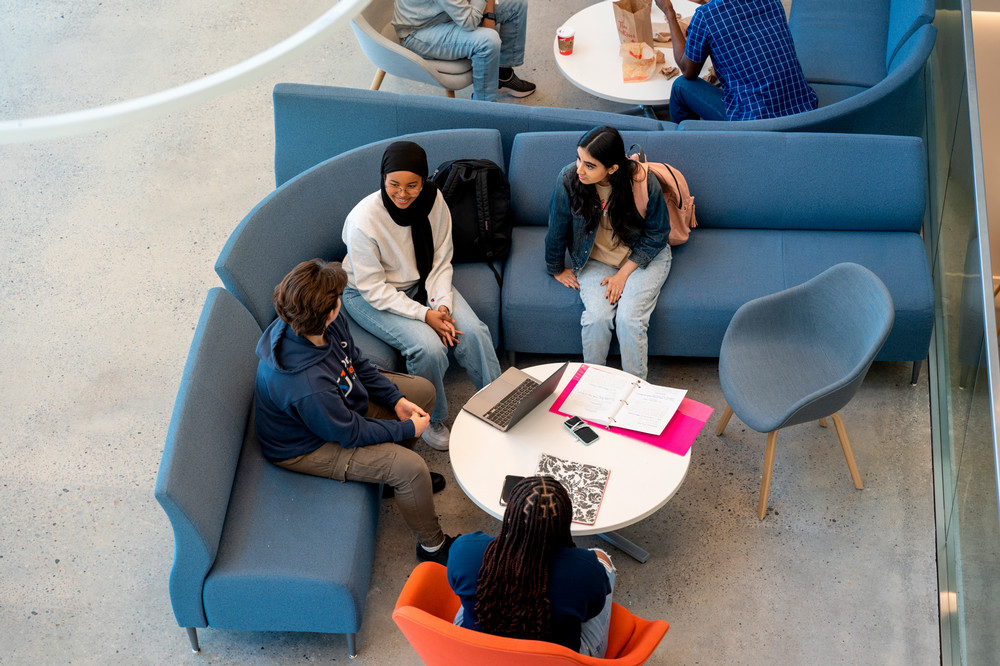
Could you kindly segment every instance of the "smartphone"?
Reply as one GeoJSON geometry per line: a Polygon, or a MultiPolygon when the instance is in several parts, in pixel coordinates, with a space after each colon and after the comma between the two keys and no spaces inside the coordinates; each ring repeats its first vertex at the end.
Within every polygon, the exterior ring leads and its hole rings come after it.
{"type": "Polygon", "coordinates": [[[525,478],[524,476],[506,475],[501,494],[500,503],[502,506],[506,506],[509,500],[510,495],[514,487],[517,483],[525,478]]]}
{"type": "Polygon", "coordinates": [[[600,438],[595,431],[585,424],[585,422],[577,416],[572,416],[564,422],[565,427],[579,440],[585,445],[589,445],[598,440],[600,438]]]}

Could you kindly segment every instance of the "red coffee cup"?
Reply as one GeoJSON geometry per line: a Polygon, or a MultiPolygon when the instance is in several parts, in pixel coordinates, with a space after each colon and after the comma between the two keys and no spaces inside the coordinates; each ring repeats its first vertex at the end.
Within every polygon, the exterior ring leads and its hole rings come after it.
{"type": "Polygon", "coordinates": [[[574,45],[575,31],[573,27],[564,26],[557,29],[557,34],[558,50],[561,55],[568,55],[572,54],[574,45]]]}

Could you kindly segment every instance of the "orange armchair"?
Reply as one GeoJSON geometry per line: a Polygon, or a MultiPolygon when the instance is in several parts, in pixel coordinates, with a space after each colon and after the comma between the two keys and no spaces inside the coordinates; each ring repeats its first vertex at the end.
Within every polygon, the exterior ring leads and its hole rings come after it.
{"type": "Polygon", "coordinates": [[[644,663],[651,655],[669,628],[669,624],[662,620],[647,620],[632,614],[617,603],[613,604],[610,626],[607,656],[601,659],[582,655],[561,645],[540,641],[505,638],[463,628],[452,624],[461,602],[448,585],[445,566],[432,562],[426,562],[417,566],[411,574],[399,596],[392,617],[422,660],[429,666],[469,663],[479,666],[527,666],[557,664],[610,665],[632,666],[644,663]]]}

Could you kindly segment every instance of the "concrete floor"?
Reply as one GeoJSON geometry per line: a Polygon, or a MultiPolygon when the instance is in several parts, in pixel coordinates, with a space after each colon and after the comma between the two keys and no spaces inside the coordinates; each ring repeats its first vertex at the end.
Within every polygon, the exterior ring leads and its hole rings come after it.
{"type": "MultiPolygon", "coordinates": [[[[219,283],[212,265],[235,224],[273,188],[270,90],[279,80],[367,87],[374,72],[345,28],[313,52],[253,85],[168,117],[80,137],[0,148],[0,298],[0,457],[0,663],[218,663],[347,662],[343,636],[201,630],[202,653],[193,655],[171,612],[167,589],[173,533],[151,494],[181,370],[206,291],[219,283]]],[[[718,411],[694,446],[689,478],[664,509],[622,533],[653,552],[645,565],[618,554],[619,581],[615,599],[640,615],[667,619],[672,626],[651,664],[928,664],[938,662],[938,625],[927,375],[912,389],[906,364],[876,364],[856,399],[843,411],[866,488],[854,491],[834,433],[806,424],[782,433],[771,495],[772,514],[762,523],[754,515],[765,439],[734,420],[723,439],[713,434],[718,411]]],[[[116,0],[93,3],[0,1],[6,20],[0,40],[0,118],[5,120],[80,109],[154,92],[230,66],[287,37],[328,9],[327,1],[204,3],[182,0],[162,7],[116,0]]],[[[413,565],[413,542],[390,500],[384,504],[374,576],[359,642],[358,664],[410,664],[418,661],[389,616],[394,600],[413,565]]],[[[553,66],[549,39],[564,18],[589,3],[584,0],[532,3],[527,61],[518,73],[540,85],[538,94],[517,103],[622,110],[572,88],[553,66]]],[[[721,409],[722,401],[714,359],[653,358],[650,380],[688,388],[692,397],[721,409]]],[[[451,477],[447,454],[422,448],[431,466],[453,480],[437,501],[445,529],[452,533],[499,527],[468,501],[451,477]]],[[[452,373],[448,387],[458,405],[473,389],[463,374],[452,373]]],[[[383,89],[438,94],[438,90],[388,77],[383,89]]]]}

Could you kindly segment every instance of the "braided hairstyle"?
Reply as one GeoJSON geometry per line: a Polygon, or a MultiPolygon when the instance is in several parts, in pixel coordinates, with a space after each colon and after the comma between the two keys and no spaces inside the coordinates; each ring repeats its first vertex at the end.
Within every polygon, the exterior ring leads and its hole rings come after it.
{"type": "Polygon", "coordinates": [[[495,635],[525,639],[550,640],[552,629],[551,605],[547,597],[551,562],[559,548],[574,546],[570,532],[572,506],[567,490],[555,479],[548,476],[527,477],[514,486],[503,519],[500,535],[487,546],[478,576],[475,609],[480,630],[495,635]]]}
{"type": "MultiPolygon", "coordinates": [[[[588,131],[576,145],[584,149],[596,160],[609,169],[615,164],[619,168],[608,177],[612,190],[608,206],[609,221],[615,236],[628,245],[643,232],[645,223],[635,206],[632,184],[634,178],[641,175],[639,165],[627,157],[623,139],[615,127],[601,126],[588,131]]],[[[584,184],[574,177],[571,187],[571,207],[574,212],[583,216],[586,221],[586,231],[591,232],[598,226],[602,213],[600,200],[595,186],[584,184]]]]}

